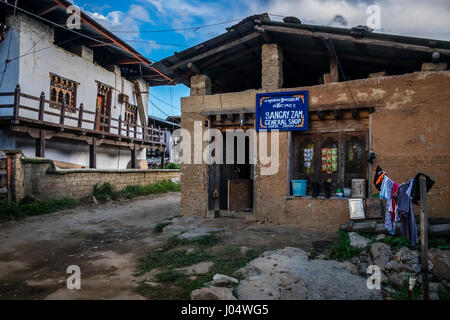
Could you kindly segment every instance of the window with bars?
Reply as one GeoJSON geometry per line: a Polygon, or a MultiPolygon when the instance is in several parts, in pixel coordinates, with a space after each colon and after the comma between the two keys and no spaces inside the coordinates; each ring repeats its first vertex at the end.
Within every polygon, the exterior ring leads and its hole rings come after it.
{"type": "MultiPolygon", "coordinates": [[[[66,112],[76,112],[76,102],[78,83],[72,80],[67,79],[54,74],[50,72],[50,101],[61,103],[65,102],[66,106],[66,112]]],[[[50,106],[59,110],[59,106],[50,104],[50,106]]]]}
{"type": "Polygon", "coordinates": [[[350,188],[352,179],[367,179],[367,174],[368,166],[366,145],[367,132],[361,132],[341,132],[319,133],[293,133],[292,154],[291,164],[292,168],[292,179],[303,179],[308,180],[308,193],[312,194],[311,182],[318,181],[322,186],[325,181],[331,181],[332,185],[332,192],[335,193],[337,189],[350,188]]]}
{"type": "Polygon", "coordinates": [[[128,124],[133,125],[136,123],[137,113],[137,106],[127,103],[126,102],[125,109],[125,122],[130,123],[128,124]]]}

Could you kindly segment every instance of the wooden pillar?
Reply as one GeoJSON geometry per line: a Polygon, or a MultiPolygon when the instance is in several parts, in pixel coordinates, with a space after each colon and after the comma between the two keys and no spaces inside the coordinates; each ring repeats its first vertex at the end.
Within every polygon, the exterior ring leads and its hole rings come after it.
{"type": "Polygon", "coordinates": [[[119,115],[118,122],[118,135],[121,136],[122,126],[122,117],[123,116],[119,115]]]}
{"type": "Polygon", "coordinates": [[[132,169],[136,169],[138,168],[137,163],[137,146],[134,144],[131,150],[131,167],[132,169]]]}
{"type": "Polygon", "coordinates": [[[36,139],[35,152],[35,156],[45,158],[45,131],[43,130],[39,130],[39,138],[36,139]]]}
{"type": "Polygon", "coordinates": [[[64,98],[63,100],[60,111],[60,125],[64,125],[65,115],[66,103],[64,98]]]}
{"type": "Polygon", "coordinates": [[[82,128],[83,116],[84,112],[84,108],[83,103],[81,103],[79,109],[78,126],[78,128],[82,128]]]}
{"type": "Polygon", "coordinates": [[[15,90],[14,97],[14,102],[13,119],[13,123],[16,124],[18,123],[17,117],[18,119],[19,115],[20,97],[21,92],[19,83],[18,85],[17,83],[15,90]]]}
{"type": "Polygon", "coordinates": [[[429,300],[429,295],[428,256],[428,222],[427,211],[426,184],[426,180],[424,176],[420,176],[419,180],[420,184],[420,218],[421,250],[422,279],[423,300],[429,300]]]}
{"type": "Polygon", "coordinates": [[[44,120],[44,116],[45,98],[45,94],[42,90],[40,97],[39,106],[39,113],[38,120],[42,121],[44,120]]]}
{"type": "Polygon", "coordinates": [[[163,150],[161,156],[161,169],[164,169],[165,165],[165,154],[166,148],[164,147],[161,149],[163,150]]]}
{"type": "Polygon", "coordinates": [[[97,145],[97,139],[93,137],[92,142],[90,145],[90,168],[96,168],[96,163],[97,145]]]}
{"type": "Polygon", "coordinates": [[[335,57],[333,56],[335,55],[330,55],[330,82],[339,82],[339,71],[337,62],[335,57]]]}

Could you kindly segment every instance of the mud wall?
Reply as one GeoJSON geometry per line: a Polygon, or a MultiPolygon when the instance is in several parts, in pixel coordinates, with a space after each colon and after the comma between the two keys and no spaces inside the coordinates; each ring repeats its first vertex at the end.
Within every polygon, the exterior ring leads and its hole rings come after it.
{"type": "MultiPolygon", "coordinates": [[[[450,128],[450,117],[448,112],[450,105],[450,71],[438,72],[418,72],[397,76],[388,76],[306,87],[280,89],[271,91],[284,91],[309,90],[309,110],[316,110],[321,107],[335,106],[352,103],[349,87],[357,103],[375,108],[369,119],[372,147],[377,156],[374,167],[380,165],[394,181],[402,182],[422,171],[435,179],[436,184],[428,194],[429,216],[434,217],[450,217],[450,150],[449,146],[450,128]]],[[[298,199],[287,196],[287,133],[280,133],[280,165],[278,173],[272,176],[259,176],[260,165],[256,166],[255,196],[256,207],[254,213],[256,220],[299,225],[308,229],[327,231],[336,231],[339,225],[349,220],[347,200],[298,199]]],[[[268,92],[269,90],[249,90],[242,92],[194,96],[182,98],[182,126],[193,133],[193,120],[206,120],[200,112],[210,110],[229,110],[245,108],[254,108],[256,93],[268,92]]],[[[206,172],[206,165],[197,164],[182,166],[181,189],[182,193],[181,214],[202,216],[206,214],[206,172]]]]}

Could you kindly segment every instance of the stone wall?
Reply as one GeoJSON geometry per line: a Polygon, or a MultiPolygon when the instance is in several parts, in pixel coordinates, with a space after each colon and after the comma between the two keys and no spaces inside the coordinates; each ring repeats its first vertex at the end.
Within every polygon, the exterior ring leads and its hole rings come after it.
{"type": "MultiPolygon", "coordinates": [[[[450,136],[450,117],[448,112],[450,105],[450,71],[439,72],[418,72],[396,76],[387,76],[305,87],[270,90],[249,90],[240,92],[188,97],[182,99],[182,127],[188,129],[193,136],[193,121],[206,119],[201,115],[201,111],[238,110],[244,108],[254,108],[256,94],[272,91],[285,91],[308,90],[310,111],[318,108],[351,104],[352,100],[349,88],[358,104],[374,107],[376,111],[370,116],[369,125],[373,149],[377,156],[374,167],[380,165],[393,180],[400,182],[406,181],[420,171],[428,174],[437,182],[428,194],[429,217],[450,217],[450,150],[448,140],[450,136]]],[[[347,200],[292,199],[287,198],[287,133],[280,133],[280,167],[278,173],[272,176],[259,176],[260,165],[256,165],[256,177],[254,194],[256,206],[254,212],[255,220],[279,223],[296,224],[309,229],[328,231],[337,231],[339,224],[349,219],[347,200]]],[[[180,212],[184,215],[197,215],[201,216],[206,214],[206,165],[183,165],[181,184],[182,197],[180,212]]],[[[330,131],[334,127],[330,122],[330,131]]]]}
{"type": "MultiPolygon", "coordinates": [[[[156,183],[164,180],[171,181],[179,181],[180,177],[180,170],[141,170],[135,169],[119,170],[79,169],[69,169],[63,170],[55,168],[51,160],[38,158],[34,159],[22,159],[22,186],[19,179],[16,188],[23,188],[22,197],[31,193],[40,199],[54,199],[68,197],[78,199],[92,194],[94,186],[96,183],[102,184],[108,182],[118,190],[122,189],[129,185],[147,185],[156,183]]],[[[16,200],[21,200],[19,196],[16,200]]]]}

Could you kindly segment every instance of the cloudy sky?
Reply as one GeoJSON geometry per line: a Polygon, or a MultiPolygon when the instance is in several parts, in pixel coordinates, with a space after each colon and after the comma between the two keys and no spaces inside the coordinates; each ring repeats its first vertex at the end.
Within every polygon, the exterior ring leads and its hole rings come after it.
{"type": "MultiPolygon", "coordinates": [[[[438,39],[450,40],[450,0],[381,0],[377,1],[367,0],[230,0],[203,1],[195,0],[111,0],[107,1],[75,0],[76,4],[151,60],[159,60],[224,32],[225,28],[252,14],[269,13],[272,20],[281,20],[283,16],[295,16],[301,19],[303,23],[344,27],[349,28],[358,25],[366,25],[369,15],[366,11],[370,5],[378,5],[380,9],[380,28],[377,32],[438,39]]],[[[149,110],[150,114],[164,118],[168,115],[179,115],[180,97],[189,95],[189,89],[182,85],[174,87],[162,87],[151,89],[151,93],[159,98],[151,100],[162,112],[150,104],[149,110]]]]}

